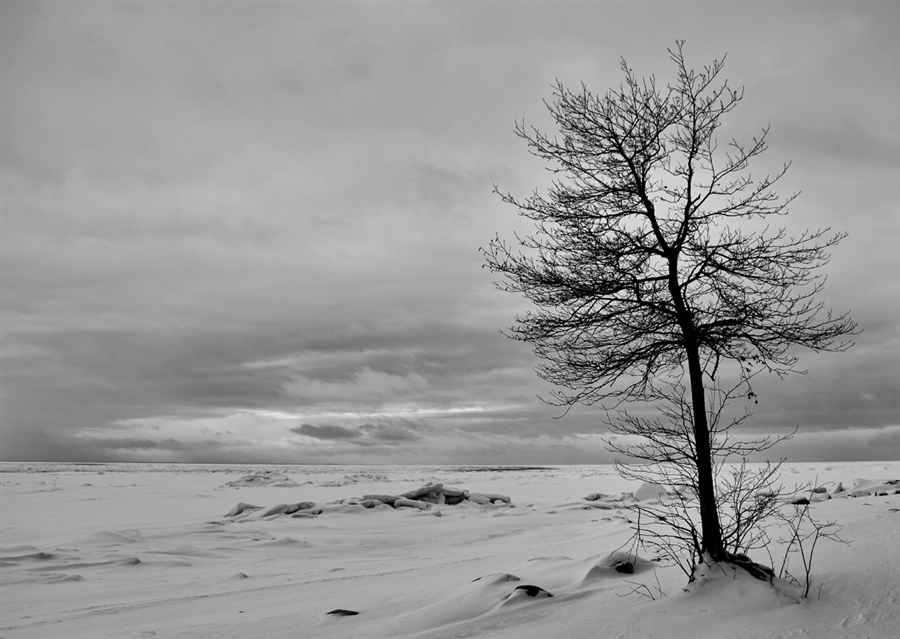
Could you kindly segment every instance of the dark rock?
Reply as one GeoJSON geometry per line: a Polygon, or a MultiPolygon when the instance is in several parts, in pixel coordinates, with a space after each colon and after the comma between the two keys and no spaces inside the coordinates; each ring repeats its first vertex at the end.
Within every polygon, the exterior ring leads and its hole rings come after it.
{"type": "Polygon", "coordinates": [[[354,616],[359,614],[359,612],[350,610],[340,609],[336,609],[331,611],[325,614],[331,615],[340,616],[354,616]]]}
{"type": "Polygon", "coordinates": [[[613,551],[597,564],[597,567],[604,569],[611,569],[620,574],[632,574],[636,571],[640,571],[646,568],[648,564],[646,560],[633,553],[622,551],[613,551]]]}
{"type": "Polygon", "coordinates": [[[748,556],[741,554],[729,554],[725,562],[742,568],[757,579],[771,583],[776,575],[773,569],[769,567],[750,560],[748,556]]]}
{"type": "Polygon", "coordinates": [[[524,591],[527,596],[532,597],[536,597],[544,593],[548,597],[552,597],[553,595],[544,589],[540,587],[533,585],[522,585],[516,587],[514,591],[516,590],[520,590],[524,591]]]}

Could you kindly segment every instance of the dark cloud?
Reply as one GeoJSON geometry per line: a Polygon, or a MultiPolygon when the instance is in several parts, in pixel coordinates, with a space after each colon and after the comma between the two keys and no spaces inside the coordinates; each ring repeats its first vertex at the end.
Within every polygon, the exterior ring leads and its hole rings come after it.
{"type": "Polygon", "coordinates": [[[287,429],[292,433],[319,440],[328,441],[348,442],[361,447],[392,445],[422,441],[425,434],[434,433],[434,429],[421,422],[417,423],[403,418],[382,418],[377,422],[366,421],[351,427],[332,425],[313,425],[307,423],[287,429]]]}

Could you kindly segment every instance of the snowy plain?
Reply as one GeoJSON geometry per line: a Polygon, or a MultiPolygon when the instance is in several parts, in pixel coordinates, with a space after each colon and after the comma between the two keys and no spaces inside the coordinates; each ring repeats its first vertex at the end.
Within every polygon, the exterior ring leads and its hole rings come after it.
{"type": "MultiPolygon", "coordinates": [[[[835,462],[785,464],[781,484],[858,487],[857,493],[812,504],[816,519],[838,521],[848,545],[820,541],[814,560],[810,596],[804,600],[743,574],[717,575],[685,591],[686,578],[679,568],[644,559],[631,573],[616,572],[606,559],[631,538],[633,517],[628,508],[598,508],[583,498],[595,493],[632,494],[640,485],[621,479],[611,466],[485,467],[443,466],[266,466],[158,464],[0,463],[0,636],[4,639],[172,637],[211,638],[402,638],[503,637],[521,639],[639,638],[764,639],[788,637],[879,639],[900,638],[900,493],[873,489],[900,478],[899,462],[835,462]],[[398,495],[430,483],[487,495],[509,496],[511,502],[435,504],[420,508],[365,507],[348,501],[368,495],[398,495]],[[229,486],[258,471],[284,473],[293,485],[229,486]],[[265,514],[272,506],[313,501],[317,515],[265,514]],[[260,506],[229,518],[238,503],[260,506]],[[358,614],[327,614],[338,609],[358,614]]],[[[761,563],[780,563],[782,547],[773,542],[772,557],[753,555],[761,563]]]]}

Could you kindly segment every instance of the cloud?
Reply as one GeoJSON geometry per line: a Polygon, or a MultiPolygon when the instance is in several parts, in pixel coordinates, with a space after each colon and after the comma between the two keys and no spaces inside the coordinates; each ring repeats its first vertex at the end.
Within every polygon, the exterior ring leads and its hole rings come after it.
{"type": "Polygon", "coordinates": [[[210,447],[215,450],[222,448],[222,442],[214,440],[208,440],[200,442],[186,442],[169,437],[163,440],[156,440],[145,438],[125,437],[121,438],[113,437],[108,438],[96,437],[86,438],[86,442],[93,448],[106,453],[130,452],[137,453],[149,452],[178,453],[193,452],[199,446],[209,449],[210,447]]]}
{"type": "Polygon", "coordinates": [[[810,375],[763,383],[753,429],[881,427],[897,423],[900,294],[896,192],[898,123],[897,8],[887,3],[860,11],[838,3],[807,11],[788,3],[762,13],[750,6],[723,6],[554,4],[285,4],[123,3],[113,5],[1,3],[3,225],[0,252],[3,459],[107,459],[380,460],[549,458],[604,458],[577,448],[603,429],[600,410],[577,407],[565,417],[534,398],[550,388],[534,376],[531,349],[497,334],[528,306],[524,299],[495,290],[478,249],[497,233],[529,232],[531,225],[492,193],[494,183],[521,196],[548,183],[549,175],[511,130],[515,119],[554,132],[543,104],[554,78],[600,91],[620,83],[620,55],[640,73],[671,77],[665,47],[686,36],[690,60],[701,64],[728,51],[726,70],[747,97],[726,124],[742,134],[772,122],[770,166],[794,159],[784,190],[804,189],[786,223],[851,231],[828,267],[827,306],[850,308],[865,331],[849,354],[800,357],[810,375]],[[621,24],[648,24],[647,37],[636,41],[621,24]]]}
{"type": "Polygon", "coordinates": [[[401,375],[378,371],[365,367],[358,371],[354,371],[348,379],[329,380],[313,379],[300,375],[283,386],[289,396],[309,404],[332,403],[342,404],[346,403],[378,406],[389,400],[399,400],[427,387],[427,383],[423,377],[416,373],[401,375]]]}
{"type": "MultiPolygon", "coordinates": [[[[379,416],[377,421],[365,421],[351,427],[328,425],[317,426],[310,424],[305,424],[287,429],[292,433],[317,440],[350,442],[354,445],[366,447],[372,446],[395,445],[421,441],[426,433],[436,432],[423,421],[415,422],[404,418],[379,416]]],[[[347,420],[351,418],[343,414],[340,419],[347,420]]]]}
{"type": "MultiPolygon", "coordinates": [[[[461,429],[429,421],[398,417],[337,414],[321,416],[321,424],[303,423],[298,426],[286,426],[285,422],[296,422],[297,415],[267,411],[247,412],[198,418],[162,417],[127,420],[102,428],[83,428],[71,434],[56,433],[42,435],[44,448],[69,450],[70,458],[81,461],[174,461],[203,463],[313,463],[512,464],[609,464],[617,458],[606,449],[606,432],[568,432],[549,429],[461,429]]],[[[751,461],[786,458],[790,461],[895,459],[900,452],[900,425],[884,428],[805,430],[767,452],[752,456],[751,461]]],[[[733,434],[737,439],[776,435],[780,431],[763,432],[738,429],[733,434]]],[[[626,443],[621,436],[616,443],[626,443]]]]}
{"type": "Polygon", "coordinates": [[[300,426],[287,429],[296,434],[323,440],[347,440],[358,439],[361,435],[357,430],[336,426],[316,426],[309,424],[304,424],[300,426]]]}
{"type": "Polygon", "coordinates": [[[413,442],[423,440],[423,433],[433,433],[434,429],[423,422],[416,423],[402,418],[396,418],[378,423],[366,423],[360,426],[359,430],[367,436],[377,441],[390,443],[413,442]]]}

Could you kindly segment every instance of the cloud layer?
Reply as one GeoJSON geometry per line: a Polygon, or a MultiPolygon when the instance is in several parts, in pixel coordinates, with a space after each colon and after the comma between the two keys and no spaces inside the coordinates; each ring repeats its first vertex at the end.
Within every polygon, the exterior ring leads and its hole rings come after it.
{"type": "Polygon", "coordinates": [[[603,462],[603,413],[577,409],[564,418],[534,397],[549,390],[534,374],[532,353],[498,334],[526,304],[494,289],[477,248],[530,228],[492,193],[495,184],[520,195],[548,184],[548,174],[511,132],[514,119],[552,131],[543,105],[555,78],[601,91],[620,82],[620,55],[640,73],[671,77],[665,49],[685,37],[689,60],[699,65],[727,53],[727,75],[747,93],[728,130],[744,138],[771,123],[771,148],[759,172],[793,161],[783,189],[804,191],[785,223],[794,228],[830,226],[851,234],[834,252],[824,302],[839,311],[849,308],[865,331],[849,354],[801,356],[808,375],[760,382],[752,429],[774,433],[800,424],[817,456],[896,457],[900,386],[900,211],[900,10],[889,4],[754,5],[572,3],[262,3],[5,3],[2,7],[2,239],[2,403],[0,407],[3,459],[244,461],[603,462]]]}

